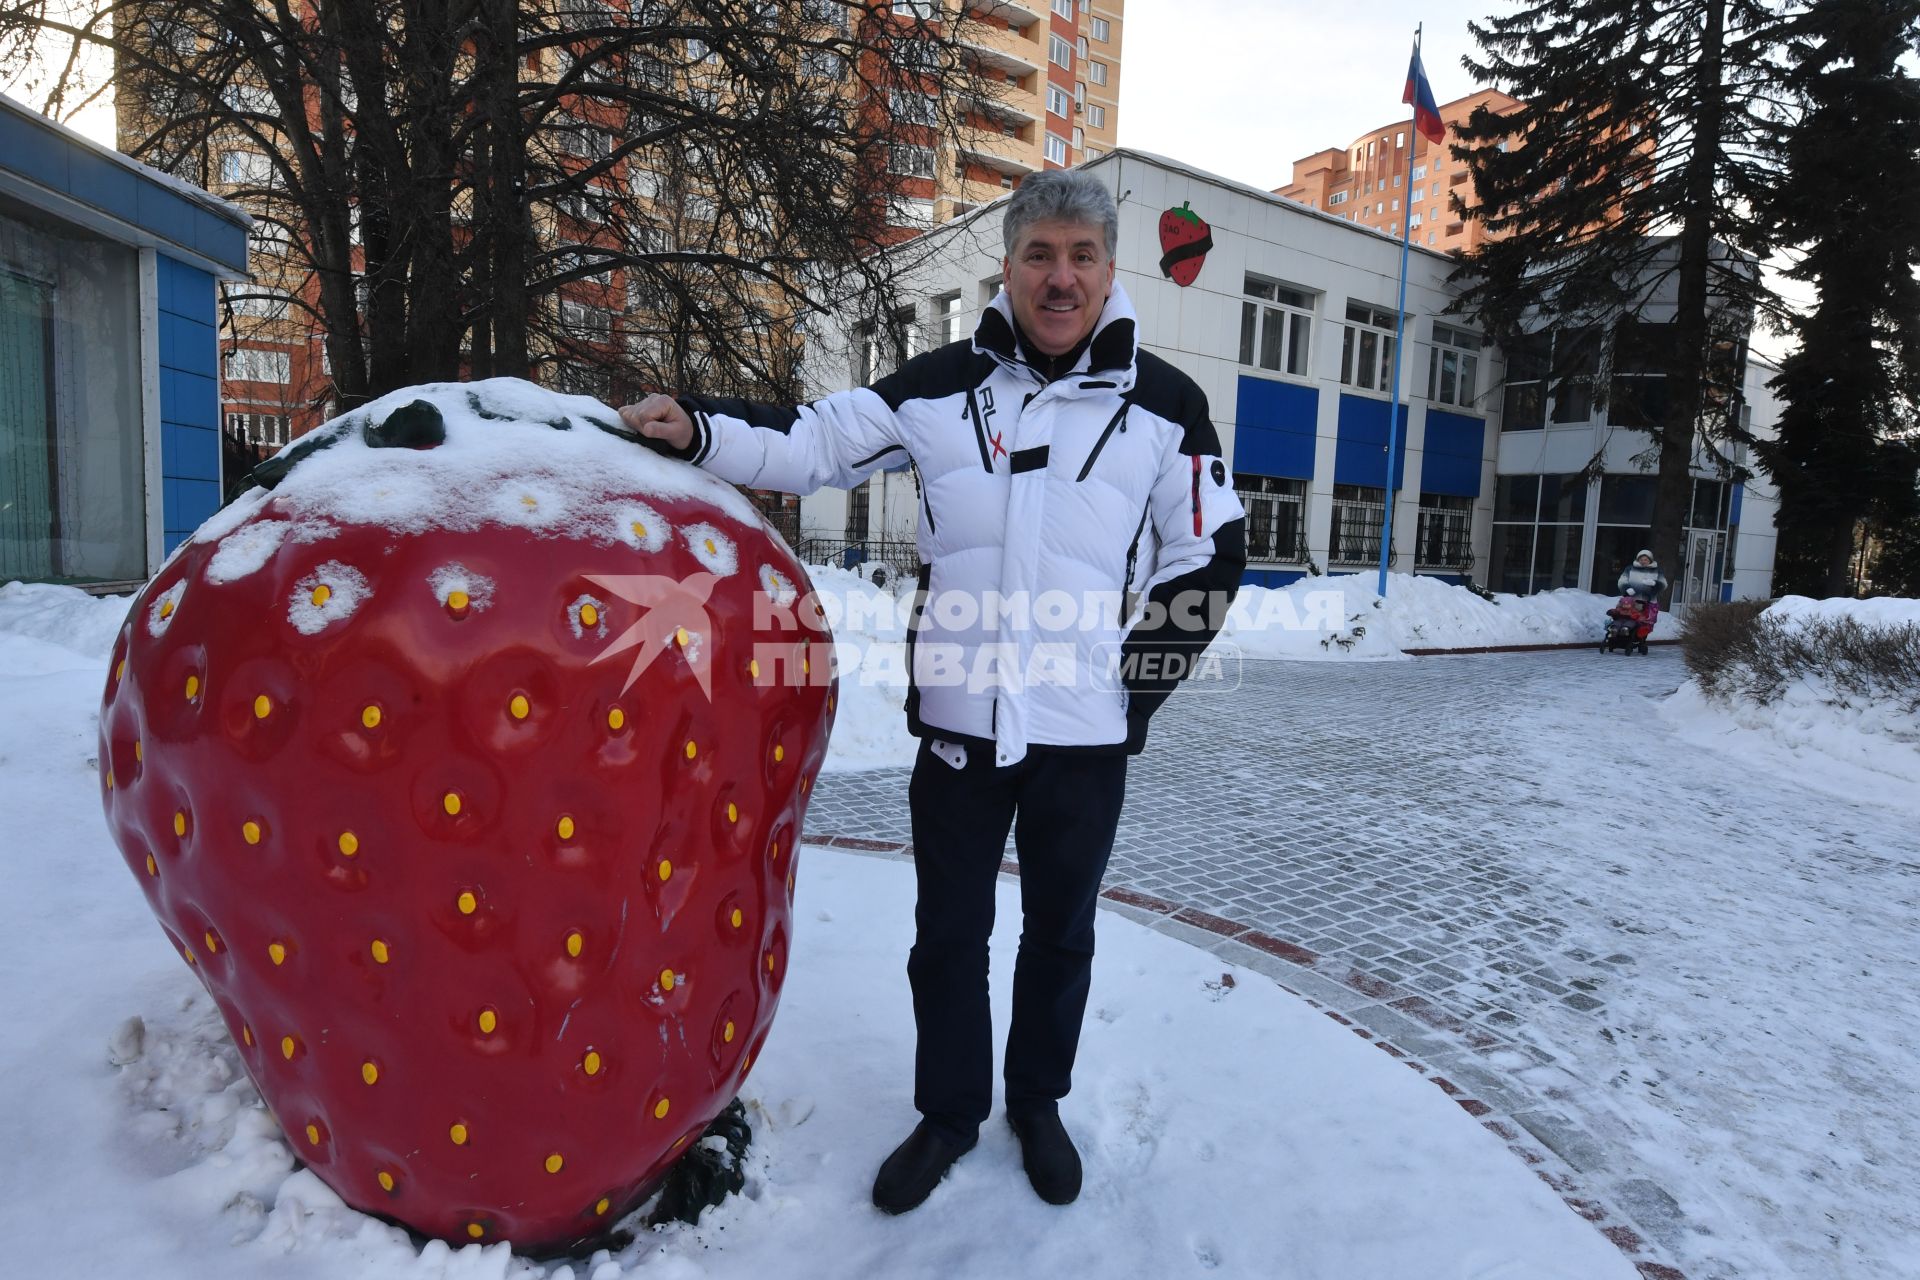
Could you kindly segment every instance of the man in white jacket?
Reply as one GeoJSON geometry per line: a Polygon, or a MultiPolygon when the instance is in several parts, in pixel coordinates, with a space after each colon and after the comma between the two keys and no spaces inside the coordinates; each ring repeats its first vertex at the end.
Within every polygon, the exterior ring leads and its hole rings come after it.
{"type": "Polygon", "coordinates": [[[872,1196],[893,1214],[918,1206],[975,1141],[993,1101],[988,955],[997,871],[1010,828],[1020,857],[1023,924],[1003,1071],[1007,1113],[1035,1191],[1052,1204],[1070,1203],[1081,1189],[1081,1163],[1057,1111],[1069,1087],[1089,987],[1097,898],[1122,808],[1127,757],[1143,749],[1148,719],[1220,628],[1245,564],[1244,521],[1201,390],[1180,371],[1138,347],[1134,311],[1114,277],[1118,207],[1095,177],[1053,170],[1026,179],[1010,200],[1003,224],[1005,290],[984,313],[973,337],[921,355],[874,384],[795,408],[691,396],[652,395],[620,414],[649,444],[739,484],[804,493],[826,484],[847,487],[907,454],[922,481],[920,594],[911,639],[909,726],[923,741],[909,790],[917,883],[916,940],[907,962],[917,1026],[914,1103],[923,1120],[881,1167],[872,1196]]]}

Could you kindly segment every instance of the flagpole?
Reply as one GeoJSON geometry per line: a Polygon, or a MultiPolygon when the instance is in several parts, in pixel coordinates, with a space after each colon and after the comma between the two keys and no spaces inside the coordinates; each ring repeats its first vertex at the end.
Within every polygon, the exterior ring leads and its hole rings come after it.
{"type": "MultiPolygon", "coordinates": [[[[1391,401],[1387,455],[1384,510],[1378,580],[1378,594],[1384,599],[1387,594],[1388,566],[1392,548],[1393,513],[1396,499],[1395,464],[1400,442],[1401,368],[1404,357],[1405,311],[1410,248],[1413,161],[1419,136],[1418,125],[1419,100],[1416,94],[1413,119],[1408,135],[1407,177],[1403,189],[1403,226],[1391,401]]],[[[1416,26],[1415,57],[1417,61],[1424,23],[1416,26]]]]}

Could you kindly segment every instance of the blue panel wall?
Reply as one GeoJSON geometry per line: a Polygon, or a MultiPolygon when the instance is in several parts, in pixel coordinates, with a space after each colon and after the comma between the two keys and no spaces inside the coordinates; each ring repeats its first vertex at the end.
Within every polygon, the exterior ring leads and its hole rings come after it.
{"type": "Polygon", "coordinates": [[[186,197],[178,189],[130,166],[114,153],[56,131],[22,109],[0,109],[0,161],[7,169],[119,219],[241,271],[246,265],[246,232],[238,223],[186,197]]]}
{"type": "Polygon", "coordinates": [[[1283,478],[1312,479],[1319,394],[1315,387],[1242,375],[1238,378],[1233,464],[1236,471],[1283,478]]]}
{"type": "Polygon", "coordinates": [[[1426,418],[1420,491],[1462,497],[1479,497],[1484,458],[1485,423],[1482,419],[1429,408],[1426,418]]]}
{"type": "Polygon", "coordinates": [[[158,283],[164,534],[164,552],[169,553],[218,508],[220,501],[220,445],[218,405],[215,281],[211,275],[161,254],[157,256],[158,283]]]}
{"type": "Polygon", "coordinates": [[[1730,514],[1729,518],[1732,525],[1738,525],[1741,519],[1742,501],[1744,490],[1744,484],[1735,484],[1731,497],[1730,514]]]}
{"type": "MultiPolygon", "coordinates": [[[[1387,474],[1386,453],[1389,437],[1389,402],[1342,393],[1339,404],[1334,483],[1385,488],[1387,474]]],[[[1397,490],[1403,486],[1408,405],[1402,404],[1399,411],[1399,436],[1393,462],[1393,488],[1397,490]]]]}

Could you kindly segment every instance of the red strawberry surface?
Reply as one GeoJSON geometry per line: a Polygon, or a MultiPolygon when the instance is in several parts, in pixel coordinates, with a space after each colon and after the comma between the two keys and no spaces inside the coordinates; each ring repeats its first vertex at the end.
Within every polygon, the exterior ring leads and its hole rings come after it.
{"type": "Polygon", "coordinates": [[[1206,254],[1212,247],[1210,226],[1184,202],[1181,206],[1163,211],[1159,221],[1158,232],[1163,254],[1160,265],[1163,274],[1182,287],[1190,286],[1199,274],[1206,254]]]}
{"type": "MultiPolygon", "coordinates": [[[[772,531],[709,480],[577,421],[565,436],[543,422],[453,420],[447,441],[433,450],[369,449],[352,440],[295,466],[274,495],[218,517],[139,593],[114,653],[101,714],[102,795],[112,832],[171,942],[217,1001],[246,1066],[297,1155],[350,1204],[442,1238],[545,1247],[591,1239],[640,1202],[740,1087],[766,1037],[786,973],[795,854],[812,781],[825,754],[834,701],[828,636],[800,565],[772,531]],[[357,481],[393,518],[363,521],[336,501],[357,481]]],[[[509,383],[508,408],[525,413],[534,389],[509,383]]]]}

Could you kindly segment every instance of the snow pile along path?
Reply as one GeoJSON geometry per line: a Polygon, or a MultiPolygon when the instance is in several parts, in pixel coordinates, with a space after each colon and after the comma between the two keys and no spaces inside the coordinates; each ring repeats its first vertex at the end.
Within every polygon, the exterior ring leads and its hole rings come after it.
{"type": "MultiPolygon", "coordinates": [[[[104,830],[92,757],[103,664],[39,638],[0,630],[0,813],[5,813],[12,879],[0,905],[10,981],[0,985],[0,1133],[12,1158],[0,1164],[0,1228],[18,1273],[207,1280],[267,1275],[362,1280],[440,1280],[445,1277],[650,1278],[883,1275],[904,1279],[1047,1274],[1153,1278],[1196,1273],[1628,1280],[1634,1269],[1498,1141],[1430,1084],[1261,978],[1118,917],[1106,916],[1076,1091],[1065,1110],[1088,1155],[1087,1192],[1067,1211],[1040,1204],[1025,1183],[1012,1137],[998,1117],[928,1206],[899,1220],[882,1217],[867,1201],[874,1168],[911,1126],[911,1012],[903,964],[911,934],[913,879],[908,865],[810,848],[802,855],[791,976],[778,1023],[745,1093],[756,1133],[748,1190],[693,1227],[646,1234],[618,1253],[566,1263],[515,1258],[504,1244],[448,1249],[349,1210],[296,1161],[247,1080],[203,990],[167,944],[104,830]]],[[[996,1018],[1005,1027],[1011,956],[1018,930],[1017,884],[1000,889],[996,1018]]],[[[72,593],[65,600],[76,620],[114,607],[72,593]]],[[[12,592],[0,617],[28,616],[12,592]]]]}
{"type": "MultiPolygon", "coordinates": [[[[1486,599],[1468,590],[1430,577],[1390,574],[1388,596],[1382,601],[1374,574],[1306,578],[1285,588],[1242,587],[1213,651],[1231,662],[1236,658],[1312,661],[1386,661],[1406,659],[1410,650],[1597,643],[1614,598],[1570,590],[1486,599]]],[[[876,586],[856,572],[829,566],[808,566],[815,593],[835,637],[842,689],[825,770],[848,771],[912,765],[917,743],[907,732],[903,708],[909,684],[908,624],[915,594],[910,580],[876,586]]],[[[1663,614],[1653,636],[1665,639],[1672,625],[1663,614]]]]}
{"type": "MultiPolygon", "coordinates": [[[[1683,736],[1766,769],[1788,772],[1824,790],[1857,797],[1863,787],[1884,781],[1887,800],[1920,813],[1920,710],[1893,698],[1871,696],[1841,688],[1823,673],[1793,679],[1769,702],[1713,696],[1691,679],[1662,705],[1662,713],[1683,736]]],[[[1888,597],[1859,600],[1789,596],[1773,603],[1760,617],[1792,629],[1847,619],[1871,630],[1920,629],[1920,600],[1888,597]]]]}

